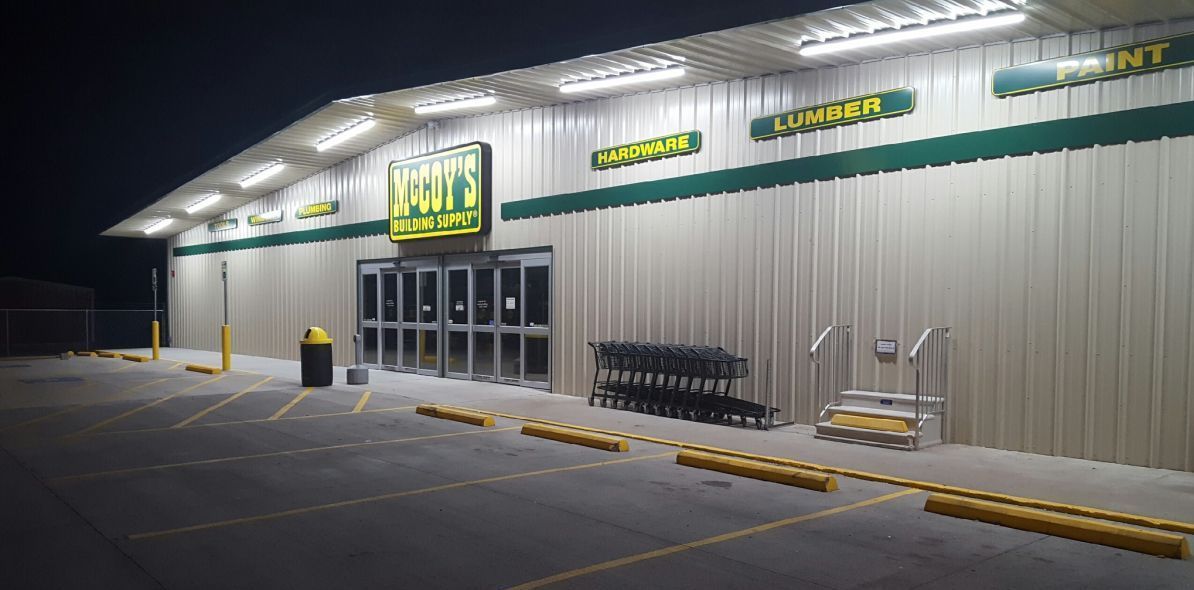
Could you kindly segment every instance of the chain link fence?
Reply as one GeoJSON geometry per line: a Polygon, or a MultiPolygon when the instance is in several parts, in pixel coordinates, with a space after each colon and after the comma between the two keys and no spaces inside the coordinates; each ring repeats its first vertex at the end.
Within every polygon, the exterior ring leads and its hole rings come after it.
{"type": "MultiPolygon", "coordinates": [[[[0,309],[0,354],[6,357],[52,354],[70,351],[128,348],[143,348],[151,346],[151,324],[156,313],[151,310],[90,310],[36,309],[0,309]]],[[[162,343],[168,342],[163,328],[162,343]]],[[[164,314],[159,310],[158,319],[162,322],[164,314]]]]}

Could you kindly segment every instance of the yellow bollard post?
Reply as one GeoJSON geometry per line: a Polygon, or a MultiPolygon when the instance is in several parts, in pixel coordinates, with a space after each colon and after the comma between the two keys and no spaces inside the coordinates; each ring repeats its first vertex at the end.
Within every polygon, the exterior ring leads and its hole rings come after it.
{"type": "Polygon", "coordinates": [[[231,369],[231,330],[230,325],[224,323],[221,327],[222,357],[222,370],[227,371],[231,369]]]}
{"type": "Polygon", "coordinates": [[[151,322],[152,348],[152,360],[159,360],[160,356],[160,341],[159,322],[155,320],[151,322]]]}

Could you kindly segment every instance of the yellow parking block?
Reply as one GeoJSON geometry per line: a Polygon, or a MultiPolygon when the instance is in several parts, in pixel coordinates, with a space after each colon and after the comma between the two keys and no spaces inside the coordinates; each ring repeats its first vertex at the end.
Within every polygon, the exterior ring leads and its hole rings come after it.
{"type": "Polygon", "coordinates": [[[522,427],[521,434],[532,436],[614,452],[626,452],[630,449],[626,439],[561,428],[537,423],[527,423],[522,427]]]}
{"type": "Polygon", "coordinates": [[[991,502],[943,494],[932,494],[926,500],[924,510],[928,512],[1000,525],[1012,528],[1165,557],[1182,559],[1191,555],[1185,536],[1090,520],[991,502]]]}
{"type": "Polygon", "coordinates": [[[902,420],[847,414],[835,414],[831,420],[831,425],[843,426],[866,429],[902,433],[908,433],[908,428],[907,423],[902,420]]]}
{"type": "Polygon", "coordinates": [[[90,351],[76,351],[74,354],[81,357],[83,356],[92,357],[96,357],[97,353],[90,351]]]}
{"type": "Polygon", "coordinates": [[[747,460],[695,451],[684,450],[677,454],[677,464],[705,469],[823,492],[837,491],[838,487],[836,480],[832,475],[812,472],[779,465],[747,460]]]}
{"type": "Polygon", "coordinates": [[[140,355],[126,354],[122,354],[121,357],[125,360],[141,363],[148,362],[149,358],[145,356],[140,355]]]}
{"type": "Polygon", "coordinates": [[[96,351],[96,356],[103,358],[111,358],[118,359],[122,358],[122,354],[108,351],[96,351]]]}
{"type": "Polygon", "coordinates": [[[222,372],[220,368],[216,367],[194,364],[189,364],[185,366],[185,370],[213,375],[219,374],[222,372]]]}
{"type": "Polygon", "coordinates": [[[435,405],[426,404],[417,406],[416,411],[419,414],[437,418],[458,421],[478,426],[489,427],[494,426],[494,421],[492,417],[487,415],[455,409],[440,407],[435,405]]]}

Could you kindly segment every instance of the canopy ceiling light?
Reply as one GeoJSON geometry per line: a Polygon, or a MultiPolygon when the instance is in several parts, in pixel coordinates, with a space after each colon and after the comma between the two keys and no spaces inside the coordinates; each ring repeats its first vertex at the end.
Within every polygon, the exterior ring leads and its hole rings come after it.
{"type": "Polygon", "coordinates": [[[241,188],[248,188],[265,180],[273,176],[282,170],[286,166],[281,162],[276,162],[252,174],[239,182],[241,188]]]}
{"type": "Polygon", "coordinates": [[[170,225],[173,221],[170,217],[156,221],[143,229],[143,232],[147,235],[152,234],[170,225]]]}
{"type": "Polygon", "coordinates": [[[560,92],[565,93],[583,92],[631,84],[638,84],[681,77],[686,73],[685,67],[671,67],[634,73],[623,74],[596,79],[570,83],[565,84],[559,87],[560,92]]]}
{"type": "Polygon", "coordinates": [[[219,193],[213,193],[186,207],[185,207],[186,214],[193,214],[219,201],[223,196],[219,193]]]}
{"type": "Polygon", "coordinates": [[[1022,12],[969,18],[948,22],[903,28],[895,31],[870,34],[833,41],[829,41],[801,47],[799,54],[803,56],[812,56],[841,51],[845,51],[878,45],[901,42],[943,35],[952,34],[1021,23],[1026,19],[1022,12]]]}
{"type": "Polygon", "coordinates": [[[496,103],[496,97],[492,96],[483,96],[474,98],[417,106],[414,107],[414,112],[421,115],[453,110],[479,107],[492,105],[496,103]]]}
{"type": "Polygon", "coordinates": [[[336,146],[374,127],[377,122],[371,117],[367,117],[336,133],[317,142],[315,145],[316,150],[321,152],[336,146]]]}

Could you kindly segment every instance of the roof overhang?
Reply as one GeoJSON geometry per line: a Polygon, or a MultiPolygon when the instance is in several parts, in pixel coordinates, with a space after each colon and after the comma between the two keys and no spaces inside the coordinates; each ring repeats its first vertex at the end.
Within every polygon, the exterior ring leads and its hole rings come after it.
{"type": "Polygon", "coordinates": [[[180,233],[334,165],[383,145],[436,119],[474,115],[594,99],[813,68],[864,62],[896,55],[925,52],[960,46],[956,35],[810,57],[798,55],[800,44],[1001,11],[1022,10],[1027,18],[1018,25],[965,33],[965,46],[1194,17],[1194,9],[1188,0],[890,0],[875,1],[538,66],[402,90],[333,101],[157,199],[154,203],[101,233],[106,236],[165,238],[180,233]],[[570,94],[560,93],[561,84],[639,71],[682,65],[686,71],[684,78],[570,94]],[[493,105],[441,114],[416,114],[413,107],[484,95],[497,97],[493,105]],[[377,121],[371,129],[330,149],[318,151],[314,145],[365,118],[377,121]],[[284,162],[285,168],[267,180],[244,189],[239,182],[274,162],[284,162]],[[213,193],[224,195],[218,202],[192,215],[184,209],[213,193]],[[170,226],[147,237],[142,230],[163,217],[174,219],[170,226]]]}

